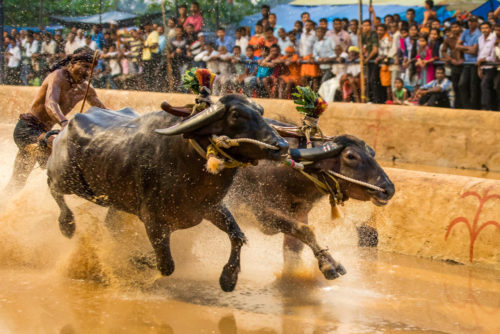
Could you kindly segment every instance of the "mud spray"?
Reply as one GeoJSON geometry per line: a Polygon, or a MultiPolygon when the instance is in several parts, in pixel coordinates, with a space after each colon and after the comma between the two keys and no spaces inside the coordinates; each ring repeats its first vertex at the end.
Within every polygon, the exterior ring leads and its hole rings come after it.
{"type": "MultiPolygon", "coordinates": [[[[133,216],[120,213],[110,222],[111,230],[104,223],[107,210],[73,196],[68,196],[68,205],[74,210],[77,226],[75,235],[70,241],[61,235],[57,222],[59,211],[49,192],[44,171],[38,168],[31,175],[25,188],[13,197],[0,196],[0,333],[105,333],[122,331],[138,333],[322,333],[326,332],[361,333],[404,331],[484,332],[496,326],[500,308],[500,293],[484,294],[491,291],[500,291],[498,278],[490,273],[408,257],[392,255],[358,247],[355,225],[370,220],[367,208],[371,203],[354,203],[344,210],[345,220],[331,221],[329,210],[321,210],[325,205],[318,206],[309,214],[318,238],[347,269],[347,275],[335,281],[325,281],[309,248],[302,251],[303,265],[291,281],[280,276],[283,263],[281,235],[267,236],[258,230],[254,216],[232,196],[227,200],[249,241],[242,251],[242,270],[236,291],[224,294],[219,288],[218,277],[230,253],[230,243],[225,234],[206,222],[194,228],[174,233],[172,239],[172,253],[177,269],[171,277],[161,277],[155,267],[154,255],[141,222],[133,216]]],[[[0,189],[4,187],[11,175],[14,158],[17,150],[11,138],[14,123],[0,123],[0,189]]]]}

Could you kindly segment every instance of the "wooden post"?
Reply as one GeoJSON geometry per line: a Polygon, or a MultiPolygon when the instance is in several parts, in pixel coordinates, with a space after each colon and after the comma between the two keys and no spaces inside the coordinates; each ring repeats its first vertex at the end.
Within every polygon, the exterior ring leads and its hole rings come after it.
{"type": "Polygon", "coordinates": [[[358,30],[357,34],[358,38],[359,58],[360,62],[360,81],[361,99],[361,103],[362,103],[366,102],[365,89],[365,85],[364,64],[364,58],[362,41],[361,37],[362,33],[361,34],[362,28],[362,0],[358,0],[359,12],[359,21],[358,30]]]}
{"type": "Polygon", "coordinates": [[[164,35],[166,39],[165,53],[166,53],[167,72],[167,76],[168,90],[170,93],[173,89],[173,72],[168,43],[167,35],[166,14],[165,5],[165,1],[161,1],[162,11],[162,16],[164,31],[164,35]]]}

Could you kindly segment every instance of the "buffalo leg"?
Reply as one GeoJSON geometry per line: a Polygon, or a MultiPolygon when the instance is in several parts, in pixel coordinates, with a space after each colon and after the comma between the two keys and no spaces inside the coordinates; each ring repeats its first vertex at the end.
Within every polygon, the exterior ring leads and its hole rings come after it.
{"type": "Polygon", "coordinates": [[[210,213],[207,217],[212,223],[220,229],[228,234],[231,244],[231,251],[229,259],[227,263],[224,267],[219,280],[222,291],[229,292],[233,291],[236,285],[240,268],[240,256],[241,248],[246,241],[246,239],[243,233],[237,224],[234,218],[227,208],[220,206],[217,210],[210,213]]]}
{"type": "Polygon", "coordinates": [[[52,195],[58,205],[60,209],[60,214],[58,219],[59,223],[59,227],[62,234],[67,238],[71,238],[74,234],[76,227],[74,220],[74,216],[72,212],[67,205],[64,199],[64,195],[58,191],[49,178],[48,184],[52,195]]]}
{"type": "Polygon", "coordinates": [[[158,221],[152,221],[148,219],[147,220],[143,220],[145,225],[147,234],[154,250],[156,256],[157,262],[157,268],[163,276],[168,276],[173,273],[175,268],[175,264],[172,257],[170,246],[170,241],[171,231],[165,226],[167,226],[166,222],[159,223],[158,221]]]}
{"type": "Polygon", "coordinates": [[[326,249],[320,247],[316,239],[315,235],[310,226],[295,219],[274,211],[262,213],[261,218],[267,216],[267,220],[274,220],[275,227],[279,228],[282,233],[289,235],[301,241],[311,248],[318,262],[319,268],[327,280],[328,279],[334,279],[346,273],[345,269],[341,264],[336,262],[326,249]]]}

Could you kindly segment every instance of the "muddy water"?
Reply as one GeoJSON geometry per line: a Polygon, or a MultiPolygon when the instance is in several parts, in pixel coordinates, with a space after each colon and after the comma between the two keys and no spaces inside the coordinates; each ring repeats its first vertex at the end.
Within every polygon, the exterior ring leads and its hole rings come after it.
{"type": "MultiPolygon", "coordinates": [[[[357,247],[355,228],[350,224],[356,217],[346,216],[346,223],[319,224],[316,228],[320,242],[330,248],[334,257],[343,263],[349,273],[336,281],[325,281],[318,272],[310,250],[303,253],[304,264],[293,278],[282,278],[279,273],[282,265],[281,236],[266,236],[254,228],[253,218],[244,212],[237,214],[250,242],[242,250],[242,270],[237,288],[233,293],[222,293],[218,285],[218,276],[229,255],[229,242],[226,236],[206,222],[195,228],[174,233],[172,240],[176,271],[171,277],[161,278],[153,267],[154,261],[142,224],[128,215],[117,220],[118,228],[112,235],[102,223],[106,210],[77,198],[69,198],[68,203],[75,213],[78,231],[72,240],[63,239],[57,227],[57,208],[48,191],[43,171],[38,169],[33,172],[25,189],[13,198],[0,197],[0,333],[321,333],[370,333],[397,332],[500,333],[500,273],[476,268],[395,255],[357,247]]],[[[2,124],[0,128],[0,188],[4,186],[8,179],[16,150],[11,139],[12,124],[2,124]]],[[[326,213],[315,210],[311,214],[314,221],[327,221],[326,213]]]]}

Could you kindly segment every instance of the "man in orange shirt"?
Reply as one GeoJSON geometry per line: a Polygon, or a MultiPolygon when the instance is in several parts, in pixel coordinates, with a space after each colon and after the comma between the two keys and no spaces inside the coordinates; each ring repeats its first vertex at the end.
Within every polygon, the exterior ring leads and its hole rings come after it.
{"type": "Polygon", "coordinates": [[[261,24],[257,23],[255,26],[255,33],[250,39],[248,43],[248,45],[252,46],[254,49],[254,56],[256,57],[260,57],[260,47],[264,45],[264,39],[262,35],[263,31],[263,28],[261,24]]]}
{"type": "Polygon", "coordinates": [[[292,88],[300,83],[300,59],[298,55],[293,47],[290,46],[285,49],[285,55],[280,58],[281,62],[287,67],[288,73],[284,75],[279,76],[279,98],[289,98],[292,88]]]}
{"type": "Polygon", "coordinates": [[[274,29],[271,27],[267,27],[264,34],[264,45],[270,48],[272,46],[275,44],[278,44],[278,40],[274,35],[274,29]]]}

